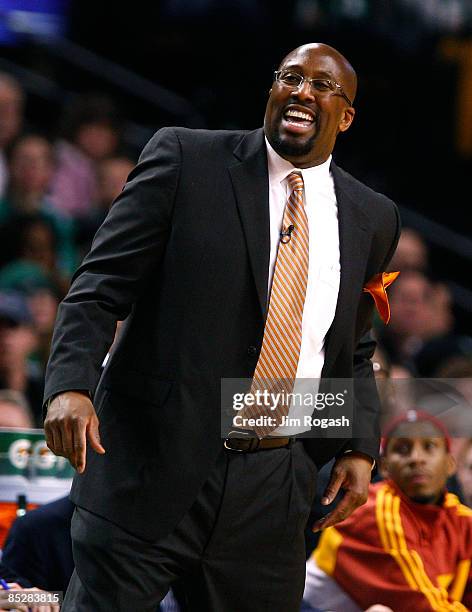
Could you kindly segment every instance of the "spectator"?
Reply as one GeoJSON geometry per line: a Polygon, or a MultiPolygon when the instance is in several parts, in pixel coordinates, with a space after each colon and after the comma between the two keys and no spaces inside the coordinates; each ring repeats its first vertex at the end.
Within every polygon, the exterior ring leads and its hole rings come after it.
{"type": "Polygon", "coordinates": [[[57,264],[62,273],[70,276],[75,269],[76,261],[74,242],[73,227],[71,220],[54,210],[46,195],[53,173],[54,167],[53,148],[45,138],[35,135],[21,137],[12,148],[10,159],[10,177],[7,194],[0,202],[0,222],[3,226],[3,263],[13,258],[18,247],[15,240],[18,236],[17,227],[19,223],[32,219],[39,219],[50,224],[57,242],[57,264]]]}
{"type": "MultiPolygon", "coordinates": [[[[18,604],[13,608],[8,596],[9,592],[10,591],[0,588],[0,610],[17,610],[23,612],[59,612],[59,605],[38,605],[18,604]]],[[[6,581],[10,590],[24,589],[26,594],[29,592],[38,592],[39,588],[34,587],[30,589],[31,585],[26,578],[17,575],[15,571],[14,571],[2,562],[0,562],[0,578],[6,581]]]]}
{"type": "Polygon", "coordinates": [[[53,179],[51,197],[57,210],[67,214],[74,218],[80,218],[88,215],[97,199],[98,187],[96,169],[97,163],[115,154],[121,138],[121,124],[117,110],[112,101],[105,97],[87,95],[76,99],[68,108],[63,119],[62,138],[56,145],[58,165],[53,179]]]}
{"type": "Polygon", "coordinates": [[[32,316],[36,333],[38,334],[37,358],[43,373],[47,363],[52,335],[58,306],[58,299],[52,290],[45,288],[37,288],[28,298],[28,303],[32,316]]]}
{"type": "Polygon", "coordinates": [[[19,133],[22,127],[23,121],[24,94],[18,82],[12,77],[5,73],[0,73],[0,197],[4,195],[8,180],[8,172],[5,154],[7,148],[19,133]]]}
{"type": "Polygon", "coordinates": [[[443,283],[437,282],[433,284],[433,290],[431,298],[431,305],[432,315],[430,321],[430,333],[431,337],[435,337],[444,336],[450,333],[454,326],[454,319],[452,311],[452,297],[448,287],[443,283]]]}
{"type": "Polygon", "coordinates": [[[394,362],[405,364],[411,363],[413,356],[418,352],[429,333],[428,319],[430,315],[430,308],[429,304],[431,285],[427,279],[422,273],[414,271],[402,272],[396,281],[390,288],[389,294],[391,310],[391,319],[389,325],[382,330],[380,339],[390,358],[394,362]]]}
{"type": "Polygon", "coordinates": [[[447,336],[452,330],[454,323],[452,312],[452,304],[448,289],[444,284],[431,282],[423,273],[413,270],[408,270],[403,272],[392,286],[389,293],[391,309],[391,318],[389,326],[382,330],[380,339],[390,358],[395,363],[409,367],[412,371],[416,372],[415,359],[428,341],[441,337],[447,336]]]}
{"type": "Polygon", "coordinates": [[[385,352],[378,344],[372,359],[374,372],[381,401],[381,426],[405,410],[411,403],[411,387],[410,389],[411,376],[407,370],[395,364],[391,364],[385,352]]]}
{"type": "Polygon", "coordinates": [[[51,281],[51,286],[57,289],[60,295],[64,295],[68,288],[69,284],[68,278],[63,275],[57,264],[57,244],[53,226],[47,220],[40,217],[25,220],[20,226],[19,237],[19,257],[21,261],[30,262],[39,266],[51,281]]]}
{"type": "MultiPolygon", "coordinates": [[[[462,355],[459,350],[462,344],[464,349],[467,344],[464,337],[457,336],[452,339],[448,347],[444,344],[438,348],[438,356],[440,348],[442,349],[441,358],[436,359],[436,368],[433,375],[439,379],[446,379],[463,400],[462,405],[463,416],[469,416],[472,410],[472,339],[469,338],[469,356],[462,355]],[[448,348],[457,351],[452,353],[452,357],[448,357],[448,348]]],[[[465,481],[465,472],[460,473],[467,460],[466,455],[470,446],[470,438],[464,437],[472,435],[472,429],[469,422],[468,426],[463,426],[457,436],[453,437],[451,443],[451,451],[458,463],[457,479],[463,493],[463,499],[467,505],[472,505],[472,496],[468,495],[463,485],[463,476],[465,481]]],[[[472,491],[467,482],[467,488],[472,491]]]]}
{"type": "Polygon", "coordinates": [[[52,290],[62,297],[67,291],[69,284],[68,278],[63,275],[57,267],[57,245],[54,230],[50,223],[45,218],[37,217],[18,219],[16,223],[17,232],[15,237],[17,258],[3,267],[0,272],[0,286],[9,289],[18,290],[29,294],[33,289],[47,288],[52,290]]]}
{"type": "MultiPolygon", "coordinates": [[[[447,335],[434,338],[424,345],[422,349],[417,355],[415,360],[419,374],[424,377],[465,378],[460,367],[454,376],[455,367],[451,369],[449,366],[454,360],[464,363],[470,362],[472,358],[472,337],[464,335],[454,334],[447,334],[447,335]]],[[[470,365],[464,369],[470,372],[470,365]]]]}
{"type": "Polygon", "coordinates": [[[97,230],[104,220],[112,203],[122,190],[129,174],[135,165],[133,161],[125,157],[112,157],[101,162],[98,167],[98,184],[97,199],[88,215],[80,219],[79,230],[79,237],[80,249],[84,254],[89,251],[93,237],[97,230]]]}
{"type": "Polygon", "coordinates": [[[472,401],[472,391],[470,385],[472,378],[472,351],[468,354],[455,354],[441,364],[441,366],[436,369],[435,374],[438,378],[445,378],[466,379],[464,388],[465,392],[464,394],[468,397],[469,401],[472,401]]]}
{"type": "MultiPolygon", "coordinates": [[[[22,393],[9,389],[0,389],[0,428],[7,428],[18,429],[31,428],[34,426],[33,419],[27,400],[22,393]]],[[[17,504],[10,501],[5,501],[0,494],[0,549],[15,518],[18,508],[17,504]]],[[[18,582],[28,587],[28,584],[14,578],[2,576],[0,572],[0,576],[9,581],[18,582]]],[[[2,493],[6,492],[2,489],[2,493]]]]}
{"type": "Polygon", "coordinates": [[[461,488],[465,503],[470,506],[472,506],[472,438],[468,438],[462,447],[458,457],[457,478],[461,488]]]}
{"type": "MultiPolygon", "coordinates": [[[[14,608],[12,608],[12,604],[8,602],[12,594],[8,591],[0,589],[0,610],[14,610],[20,612],[59,612],[61,606],[52,604],[40,605],[16,604],[14,608]]],[[[22,595],[28,596],[29,593],[39,592],[39,589],[35,588],[23,589],[22,595]]],[[[9,589],[22,589],[21,585],[14,583],[8,583],[9,589]]]]}
{"type": "Polygon", "coordinates": [[[33,419],[31,411],[25,396],[21,392],[9,389],[0,389],[0,428],[6,427],[9,428],[30,428],[34,427],[33,419]]]}
{"type": "MultiPolygon", "coordinates": [[[[27,588],[31,586],[25,578],[19,576],[2,562],[0,562],[0,577],[7,582],[10,589],[14,589],[27,588]]],[[[0,590],[0,610],[12,610],[11,605],[8,601],[8,591],[4,590],[0,590]]],[[[27,612],[27,608],[23,608],[25,612],[27,612]]]]}
{"type": "Polygon", "coordinates": [[[312,606],[346,612],[358,612],[378,602],[395,610],[413,610],[417,612],[432,610],[447,610],[466,611],[472,604],[472,582],[470,571],[472,552],[472,510],[460,503],[457,497],[445,489],[447,478],[455,472],[455,462],[450,452],[450,441],[448,433],[440,422],[426,413],[410,410],[387,428],[382,447],[382,472],[387,480],[370,486],[368,502],[357,510],[345,521],[324,531],[317,549],[307,563],[307,577],[304,599],[312,606]]]}
{"type": "Polygon", "coordinates": [[[124,157],[112,157],[102,161],[99,167],[98,176],[98,191],[97,204],[96,208],[106,214],[112,203],[121,192],[128,176],[136,164],[131,159],[124,157]]]}
{"type": "Polygon", "coordinates": [[[42,407],[43,378],[41,372],[29,359],[30,354],[37,348],[38,339],[33,327],[33,321],[24,297],[20,294],[10,293],[0,293],[0,388],[9,389],[21,392],[26,396],[31,407],[36,425],[42,427],[41,413],[42,407]]]}
{"type": "Polygon", "coordinates": [[[373,371],[375,376],[377,380],[382,380],[390,378],[391,369],[391,365],[387,356],[385,352],[378,344],[372,358],[373,367],[373,371]]]}
{"type": "MultiPolygon", "coordinates": [[[[460,355],[454,355],[448,359],[442,362],[441,366],[435,371],[435,376],[439,378],[455,379],[455,388],[457,389],[470,405],[472,405],[472,349],[469,355],[470,356],[460,355]]],[[[472,348],[472,343],[470,348],[472,348]]]]}
{"type": "Polygon", "coordinates": [[[54,290],[54,284],[48,273],[44,271],[42,267],[36,263],[20,259],[16,259],[9,264],[0,268],[0,292],[10,292],[11,291],[29,295],[43,289],[50,290],[54,290]]]}
{"type": "Polygon", "coordinates": [[[33,326],[38,339],[36,349],[30,357],[33,361],[37,362],[43,373],[49,356],[51,338],[59,301],[58,294],[54,291],[51,280],[40,267],[32,263],[25,262],[9,265],[6,269],[0,271],[0,292],[19,292],[24,294],[32,317],[33,326]]]}
{"type": "MultiPolygon", "coordinates": [[[[16,519],[10,530],[4,546],[2,560],[8,567],[10,571],[10,576],[22,576],[17,580],[26,586],[32,584],[47,591],[66,591],[74,566],[70,533],[71,522],[74,506],[66,496],[27,513],[23,516],[16,519]]],[[[181,609],[170,590],[164,601],[162,601],[159,610],[177,612],[181,609]]]]}
{"type": "Polygon", "coordinates": [[[428,268],[428,249],[421,235],[415,231],[409,228],[404,228],[401,233],[400,239],[395,253],[389,266],[391,270],[398,270],[403,271],[410,270],[414,270],[425,273],[428,268]]]}
{"type": "Polygon", "coordinates": [[[31,583],[42,589],[50,591],[66,591],[74,566],[72,555],[72,548],[70,534],[71,520],[74,506],[66,496],[55,501],[46,504],[16,519],[9,532],[4,546],[2,560],[11,569],[27,579],[31,583]]]}
{"type": "Polygon", "coordinates": [[[17,573],[7,566],[2,562],[0,562],[0,577],[4,579],[7,583],[15,583],[22,586],[26,587],[30,586],[27,580],[22,577],[17,575],[17,573]]]}

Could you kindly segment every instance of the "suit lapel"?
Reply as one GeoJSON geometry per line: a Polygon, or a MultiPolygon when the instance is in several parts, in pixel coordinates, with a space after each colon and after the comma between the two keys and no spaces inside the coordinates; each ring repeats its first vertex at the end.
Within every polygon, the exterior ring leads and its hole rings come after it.
{"type": "Polygon", "coordinates": [[[341,269],[339,294],[334,319],[328,334],[325,346],[325,360],[323,372],[329,372],[352,322],[352,310],[357,308],[363,285],[365,271],[368,255],[369,222],[359,205],[349,194],[348,180],[333,161],[331,168],[334,181],[338,210],[340,253],[340,259],[341,269]]]}
{"type": "Polygon", "coordinates": [[[267,294],[270,248],[269,188],[268,180],[267,157],[262,128],[247,134],[238,145],[234,152],[236,163],[230,166],[229,169],[243,229],[263,318],[265,321],[267,306],[267,294]]]}

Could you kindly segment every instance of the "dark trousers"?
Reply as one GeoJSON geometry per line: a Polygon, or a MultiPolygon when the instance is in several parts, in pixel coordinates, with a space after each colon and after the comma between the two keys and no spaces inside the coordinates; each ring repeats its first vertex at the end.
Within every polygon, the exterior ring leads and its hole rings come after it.
{"type": "Polygon", "coordinates": [[[305,562],[304,528],[309,514],[315,490],[316,467],[304,450],[301,442],[296,442],[287,447],[250,453],[239,453],[223,450],[213,470],[191,508],[170,534],[155,543],[145,542],[112,523],[79,507],[75,510],[72,522],[73,553],[76,567],[62,608],[62,612],[116,612],[134,610],[154,612],[174,581],[179,580],[184,584],[189,611],[211,612],[298,612],[304,588],[305,562]]]}

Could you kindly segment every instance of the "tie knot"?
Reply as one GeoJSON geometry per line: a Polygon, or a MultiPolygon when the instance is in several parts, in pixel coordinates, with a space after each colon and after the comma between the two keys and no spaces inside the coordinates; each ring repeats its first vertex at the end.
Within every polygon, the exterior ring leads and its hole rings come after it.
{"type": "Polygon", "coordinates": [[[288,178],[288,182],[290,187],[292,191],[303,191],[304,187],[304,184],[302,176],[299,173],[293,172],[289,174],[288,178]]]}

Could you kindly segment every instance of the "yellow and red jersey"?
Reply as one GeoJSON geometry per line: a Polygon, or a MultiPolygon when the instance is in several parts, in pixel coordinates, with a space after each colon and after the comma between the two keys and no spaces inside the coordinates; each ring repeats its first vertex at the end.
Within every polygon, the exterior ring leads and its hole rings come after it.
{"type": "Polygon", "coordinates": [[[350,598],[363,610],[378,602],[397,611],[428,612],[432,610],[440,612],[472,610],[472,580],[471,569],[472,547],[472,510],[460,503],[456,495],[446,492],[441,505],[426,505],[415,503],[402,493],[392,480],[371,485],[367,503],[352,514],[347,520],[336,526],[325,530],[313,555],[313,560],[320,569],[333,579],[350,598]]]}

